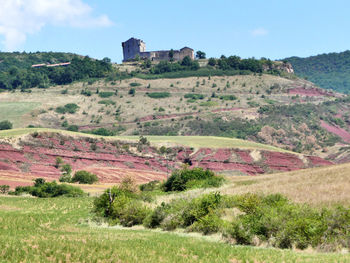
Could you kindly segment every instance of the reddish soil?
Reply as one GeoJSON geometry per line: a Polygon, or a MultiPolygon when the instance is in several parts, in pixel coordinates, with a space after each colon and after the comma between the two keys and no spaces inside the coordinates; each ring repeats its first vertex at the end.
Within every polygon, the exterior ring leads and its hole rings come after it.
{"type": "Polygon", "coordinates": [[[274,171],[287,171],[301,169],[321,165],[328,165],[332,163],[320,158],[309,156],[309,165],[305,165],[297,155],[285,153],[262,151],[261,154],[263,158],[256,163],[250,155],[250,150],[232,149],[218,149],[202,148],[195,151],[185,147],[173,147],[166,160],[164,155],[159,154],[155,147],[144,145],[138,147],[137,143],[117,141],[113,142],[88,138],[75,138],[53,133],[43,133],[36,137],[29,136],[20,141],[20,148],[14,148],[8,144],[0,144],[0,180],[9,181],[11,186],[30,184],[33,178],[42,177],[48,180],[58,180],[61,174],[61,170],[55,167],[56,157],[61,157],[65,163],[72,165],[73,170],[88,170],[98,175],[101,183],[118,183],[125,175],[130,175],[139,183],[164,179],[171,170],[181,167],[184,162],[192,163],[192,167],[201,167],[211,169],[218,172],[223,171],[239,171],[248,175],[254,175],[274,171]],[[12,179],[9,179],[10,174],[12,179]]]}
{"type": "Polygon", "coordinates": [[[331,92],[329,92],[325,90],[317,88],[312,88],[296,87],[298,88],[293,88],[288,90],[288,93],[291,94],[306,96],[323,96],[334,97],[335,95],[331,92]]]}
{"type": "Polygon", "coordinates": [[[344,129],[337,126],[334,126],[327,123],[322,120],[321,121],[321,126],[329,132],[334,134],[340,137],[346,142],[350,143],[350,133],[344,129]]]}

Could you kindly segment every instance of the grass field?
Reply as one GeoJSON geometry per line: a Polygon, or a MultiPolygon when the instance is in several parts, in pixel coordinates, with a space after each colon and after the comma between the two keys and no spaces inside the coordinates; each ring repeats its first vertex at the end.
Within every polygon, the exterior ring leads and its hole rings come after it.
{"type": "Polygon", "coordinates": [[[222,193],[231,194],[238,194],[250,192],[267,194],[280,193],[286,196],[295,202],[302,203],[306,203],[317,206],[320,205],[325,206],[339,204],[346,205],[350,205],[350,163],[345,164],[306,169],[296,171],[257,176],[253,178],[251,177],[233,176],[228,179],[234,184],[221,189],[222,193]]]}
{"type": "Polygon", "coordinates": [[[14,125],[14,127],[21,127],[22,122],[24,117],[33,110],[41,105],[41,103],[33,102],[0,102],[0,121],[5,120],[10,120],[14,125]]]}
{"type": "Polygon", "coordinates": [[[288,250],[266,249],[229,245],[222,242],[215,242],[209,238],[197,237],[164,232],[145,230],[129,230],[123,229],[91,226],[85,219],[91,218],[92,198],[72,198],[41,199],[25,197],[10,197],[0,196],[0,262],[256,262],[350,262],[350,255],[296,252],[288,250]]]}
{"type": "MultiPolygon", "coordinates": [[[[179,145],[196,148],[208,147],[209,148],[232,148],[253,149],[274,151],[281,152],[289,152],[287,151],[273,146],[257,143],[250,141],[238,139],[221,137],[207,136],[146,136],[148,140],[152,143],[157,144],[162,144],[179,145]]],[[[19,136],[25,135],[34,132],[58,132],[69,135],[78,136],[87,136],[102,137],[88,134],[72,132],[68,131],[51,129],[43,128],[22,128],[20,129],[16,129],[0,131],[0,138],[19,136]]],[[[109,137],[103,137],[107,140],[113,140],[117,139],[122,140],[128,140],[135,141],[139,140],[139,136],[113,136],[109,137]]]]}

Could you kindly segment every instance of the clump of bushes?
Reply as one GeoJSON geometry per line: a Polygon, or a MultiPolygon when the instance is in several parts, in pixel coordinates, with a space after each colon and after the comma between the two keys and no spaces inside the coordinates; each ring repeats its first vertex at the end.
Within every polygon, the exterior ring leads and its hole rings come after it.
{"type": "Polygon", "coordinates": [[[200,100],[204,99],[205,95],[202,94],[188,93],[184,95],[184,99],[185,98],[196,100],[200,99],[200,100]]]}
{"type": "Polygon", "coordinates": [[[114,95],[116,93],[112,92],[100,92],[98,93],[99,97],[104,98],[108,98],[114,95]]]}
{"type": "Polygon", "coordinates": [[[223,95],[219,97],[221,98],[219,99],[224,100],[237,100],[237,97],[234,95],[223,95]]]}
{"type": "Polygon", "coordinates": [[[157,99],[162,98],[167,98],[171,96],[172,95],[168,92],[155,92],[151,93],[147,93],[147,96],[151,98],[157,99]]]}
{"type": "Polygon", "coordinates": [[[89,130],[85,130],[81,132],[91,134],[97,135],[104,136],[114,136],[118,133],[116,131],[107,129],[105,128],[96,128],[98,129],[89,130]]]}
{"type": "Polygon", "coordinates": [[[13,125],[10,121],[6,120],[5,121],[1,121],[0,124],[0,130],[7,130],[12,129],[13,125]]]}
{"type": "Polygon", "coordinates": [[[74,103],[70,103],[68,104],[64,105],[66,106],[61,106],[57,107],[55,111],[58,113],[63,114],[68,113],[72,114],[76,113],[79,108],[80,107],[76,104],[74,103]]]}
{"type": "Polygon", "coordinates": [[[291,203],[288,199],[279,194],[265,196],[261,196],[253,194],[247,194],[243,195],[230,197],[231,206],[238,208],[243,212],[240,216],[236,216],[226,229],[226,236],[234,239],[237,244],[254,245],[254,239],[258,238],[261,241],[266,242],[272,246],[282,248],[289,248],[296,247],[300,249],[304,249],[310,246],[322,250],[336,250],[342,247],[349,247],[350,241],[349,230],[350,210],[343,207],[339,207],[332,209],[324,209],[320,211],[305,205],[291,203]]]}
{"type": "Polygon", "coordinates": [[[71,180],[71,182],[75,183],[84,184],[92,184],[98,181],[98,179],[97,175],[90,173],[86,171],[80,170],[82,171],[77,171],[74,175],[71,180]]]}
{"type": "Polygon", "coordinates": [[[11,192],[9,192],[9,194],[16,195],[20,195],[24,193],[27,193],[33,196],[39,197],[42,198],[48,198],[61,196],[70,197],[76,197],[85,196],[85,194],[80,188],[65,184],[57,184],[55,181],[51,182],[46,182],[45,179],[41,178],[36,178],[33,186],[19,186],[15,188],[15,191],[11,192]]]}
{"type": "Polygon", "coordinates": [[[116,186],[110,189],[108,189],[99,197],[94,200],[94,212],[103,217],[107,218],[109,223],[112,225],[120,224],[124,226],[130,227],[134,225],[142,224],[144,220],[151,210],[143,203],[140,196],[137,192],[133,187],[128,187],[131,185],[128,183],[122,184],[120,186],[116,186]]]}
{"type": "Polygon", "coordinates": [[[217,187],[223,184],[224,180],[223,176],[218,176],[213,172],[209,170],[205,170],[202,168],[197,168],[189,169],[188,167],[182,168],[184,169],[174,171],[172,174],[164,184],[164,192],[175,191],[184,191],[193,188],[217,187]]]}
{"type": "MultiPolygon", "coordinates": [[[[120,224],[127,226],[142,224],[148,228],[160,228],[164,230],[173,230],[177,228],[183,228],[187,231],[196,231],[204,234],[221,233],[229,242],[245,245],[265,245],[281,248],[295,248],[303,249],[311,247],[324,251],[335,251],[345,248],[349,248],[350,240],[349,230],[350,210],[341,206],[329,209],[317,209],[306,205],[296,204],[279,194],[266,195],[248,194],[229,196],[214,192],[193,198],[182,198],[174,199],[168,203],[163,203],[152,209],[144,201],[143,194],[120,186],[108,190],[101,196],[95,199],[94,210],[97,214],[107,218],[111,224],[120,224]]],[[[143,186],[153,188],[157,183],[152,183],[143,186]]]]}

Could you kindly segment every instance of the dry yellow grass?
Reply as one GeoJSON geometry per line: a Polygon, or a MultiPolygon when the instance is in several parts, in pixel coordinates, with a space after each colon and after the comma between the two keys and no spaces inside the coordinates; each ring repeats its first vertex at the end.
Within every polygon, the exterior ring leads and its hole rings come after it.
{"type": "Polygon", "coordinates": [[[350,205],[350,164],[343,164],[324,167],[314,168],[289,172],[255,176],[232,176],[228,177],[229,183],[219,188],[196,189],[180,193],[166,195],[158,197],[157,202],[159,205],[163,202],[169,202],[174,199],[181,198],[193,198],[203,194],[215,191],[224,194],[235,195],[248,193],[265,194],[274,194],[279,193],[287,197],[292,201],[298,203],[305,203],[313,206],[320,207],[338,205],[350,205]]]}
{"type": "Polygon", "coordinates": [[[295,202],[302,203],[306,203],[314,205],[324,205],[341,204],[350,205],[350,164],[341,164],[343,165],[338,165],[316,168],[294,171],[293,172],[281,173],[252,177],[242,177],[234,176],[229,179],[232,183],[221,188],[221,192],[225,194],[235,194],[248,193],[248,192],[265,194],[280,193],[286,196],[295,202]]]}

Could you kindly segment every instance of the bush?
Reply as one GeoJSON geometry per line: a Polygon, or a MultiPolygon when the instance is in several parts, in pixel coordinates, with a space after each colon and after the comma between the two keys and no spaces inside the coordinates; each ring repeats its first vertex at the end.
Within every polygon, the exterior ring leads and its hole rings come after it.
{"type": "Polygon", "coordinates": [[[0,185],[0,193],[5,194],[9,192],[10,186],[8,185],[0,185]]]}
{"type": "Polygon", "coordinates": [[[55,111],[58,113],[63,114],[68,113],[72,114],[76,113],[79,108],[79,106],[77,104],[73,103],[69,103],[62,107],[62,106],[57,107],[55,111]]]}
{"type": "Polygon", "coordinates": [[[94,200],[94,210],[97,214],[109,219],[110,224],[121,224],[129,227],[138,224],[142,224],[143,221],[151,211],[140,201],[140,196],[135,193],[129,189],[123,188],[118,186],[108,189],[99,197],[94,200]]]}
{"type": "Polygon", "coordinates": [[[174,171],[172,174],[164,184],[164,189],[166,192],[171,191],[182,191],[193,188],[206,187],[217,187],[223,184],[224,178],[220,176],[216,176],[213,172],[209,170],[205,170],[202,168],[197,168],[189,169],[186,167],[182,169],[174,171]]]}
{"type": "Polygon", "coordinates": [[[133,82],[129,84],[131,87],[136,87],[141,86],[141,84],[136,82],[133,82]]]}
{"type": "Polygon", "coordinates": [[[167,98],[171,96],[172,95],[168,92],[155,92],[151,93],[147,93],[147,96],[151,98],[157,99],[162,98],[167,98]]]}
{"type": "Polygon", "coordinates": [[[131,88],[128,93],[130,95],[134,96],[136,92],[135,88],[131,88]]]}
{"type": "Polygon", "coordinates": [[[110,100],[102,100],[98,102],[98,104],[111,105],[115,105],[116,103],[114,101],[110,100]]]}
{"type": "Polygon", "coordinates": [[[76,125],[69,125],[67,128],[68,131],[78,132],[79,131],[79,127],[76,125]]]}
{"type": "Polygon", "coordinates": [[[80,184],[92,184],[98,181],[98,177],[94,174],[81,170],[83,171],[77,171],[72,178],[72,180],[71,180],[73,183],[78,182],[80,184]]]}
{"type": "Polygon", "coordinates": [[[184,95],[184,98],[187,98],[195,100],[202,99],[200,100],[204,99],[205,95],[202,94],[188,93],[184,95]]]}
{"type": "Polygon", "coordinates": [[[60,175],[59,182],[63,182],[70,183],[72,180],[72,176],[69,174],[65,174],[61,176],[60,175]]]}
{"type": "Polygon", "coordinates": [[[116,93],[112,92],[99,92],[99,97],[104,98],[108,98],[114,95],[116,93]]]}
{"type": "Polygon", "coordinates": [[[160,188],[160,181],[156,180],[152,181],[151,181],[145,184],[141,184],[139,187],[142,192],[148,192],[156,190],[159,190],[160,188]]]}
{"type": "Polygon", "coordinates": [[[46,198],[62,196],[69,197],[76,197],[85,196],[84,192],[80,189],[80,188],[64,184],[57,184],[55,181],[51,182],[45,182],[45,180],[41,178],[37,178],[35,182],[34,186],[16,187],[15,191],[11,194],[18,195],[19,195],[23,193],[28,193],[34,196],[42,198],[46,198]]]}
{"type": "Polygon", "coordinates": [[[0,124],[0,130],[7,130],[12,129],[13,125],[10,121],[6,120],[5,121],[1,121],[0,124]]]}
{"type": "Polygon", "coordinates": [[[103,136],[114,136],[118,133],[116,132],[115,131],[104,128],[100,128],[92,130],[87,130],[81,131],[85,133],[98,135],[103,136]]]}

